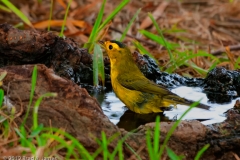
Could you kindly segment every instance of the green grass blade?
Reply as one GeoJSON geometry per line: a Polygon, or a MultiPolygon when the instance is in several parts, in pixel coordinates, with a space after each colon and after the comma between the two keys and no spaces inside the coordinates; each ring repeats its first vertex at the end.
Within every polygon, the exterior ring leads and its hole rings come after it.
{"type": "Polygon", "coordinates": [[[14,28],[16,28],[20,29],[24,28],[24,23],[22,22],[20,22],[16,24],[15,23],[14,28]]]}
{"type": "Polygon", "coordinates": [[[120,145],[118,147],[118,151],[119,155],[118,153],[119,157],[118,156],[119,160],[124,160],[124,155],[123,157],[124,153],[123,155],[122,143],[120,143],[120,145]]]}
{"type": "Polygon", "coordinates": [[[144,54],[148,55],[150,57],[158,64],[158,60],[150,53],[145,49],[143,45],[141,45],[138,41],[134,40],[133,43],[135,46],[143,56],[144,54]]]}
{"type": "Polygon", "coordinates": [[[13,132],[12,131],[12,128],[10,123],[7,119],[6,121],[7,118],[3,117],[0,116],[0,117],[5,119],[1,119],[4,121],[0,122],[2,124],[0,125],[4,125],[2,126],[1,127],[2,133],[0,134],[3,134],[4,138],[8,138],[9,133],[13,132]]]}
{"type": "Polygon", "coordinates": [[[158,25],[156,21],[152,15],[151,13],[148,13],[149,18],[151,19],[153,23],[161,37],[165,45],[165,46],[167,49],[170,59],[175,66],[175,61],[173,57],[173,55],[168,45],[167,46],[167,42],[166,42],[161,30],[158,25]]]}
{"type": "Polygon", "coordinates": [[[36,148],[31,141],[27,140],[26,138],[26,134],[23,134],[22,130],[21,132],[16,128],[14,128],[16,132],[19,136],[20,137],[20,141],[24,142],[22,144],[23,147],[29,147],[32,153],[35,153],[36,152],[36,148]]]}
{"type": "Polygon", "coordinates": [[[127,33],[130,28],[137,17],[141,10],[141,8],[139,8],[136,13],[135,13],[133,17],[130,21],[123,33],[119,41],[122,42],[126,36],[127,33]]]}
{"type": "MultiPolygon", "coordinates": [[[[0,116],[0,123],[6,122],[5,121],[9,118],[2,116],[0,116]]],[[[5,129],[5,128],[4,127],[4,129],[5,129]]]]}
{"type": "Polygon", "coordinates": [[[90,45],[89,48],[89,52],[91,52],[92,45],[95,43],[95,40],[99,33],[98,29],[101,23],[104,12],[105,4],[106,4],[106,0],[103,0],[103,3],[102,4],[96,20],[91,33],[87,43],[84,44],[84,48],[85,48],[89,47],[87,46],[90,45]]]}
{"type": "Polygon", "coordinates": [[[240,68],[239,64],[240,62],[240,57],[238,57],[234,65],[234,68],[235,70],[240,68]]]}
{"type": "Polygon", "coordinates": [[[102,50],[100,46],[101,45],[96,44],[94,45],[93,62],[93,80],[94,86],[97,86],[99,83],[99,77],[101,81],[103,86],[104,86],[105,82],[104,64],[103,59],[103,55],[102,50]]]}
{"type": "Polygon", "coordinates": [[[124,6],[128,4],[130,0],[123,0],[122,3],[120,3],[117,7],[106,19],[100,26],[98,29],[97,33],[98,33],[112,20],[115,16],[124,6]]]}
{"type": "Polygon", "coordinates": [[[179,29],[177,23],[174,24],[170,27],[172,28],[167,29],[169,28],[163,29],[162,28],[162,32],[165,33],[169,34],[174,33],[172,34],[179,33],[186,33],[187,31],[187,30],[180,28],[179,29]]]}
{"type": "Polygon", "coordinates": [[[68,3],[68,5],[64,16],[64,20],[61,28],[61,33],[60,31],[59,37],[64,37],[64,34],[63,34],[66,23],[67,17],[69,11],[70,5],[72,2],[72,0],[70,0],[68,3]]]}
{"type": "MultiPolygon", "coordinates": [[[[159,151],[159,144],[160,130],[160,117],[158,116],[157,115],[156,119],[154,131],[154,142],[153,140],[154,145],[153,143],[154,154],[157,155],[159,151]]],[[[159,159],[158,156],[157,159],[159,159]]]]}
{"type": "Polygon", "coordinates": [[[119,140],[117,145],[114,149],[112,153],[110,155],[109,159],[112,160],[116,159],[116,157],[115,157],[118,151],[119,155],[119,160],[121,156],[122,157],[123,157],[122,148],[121,150],[122,146],[123,140],[119,140]]]}
{"type": "Polygon", "coordinates": [[[139,157],[138,153],[135,152],[134,149],[125,142],[125,144],[130,151],[135,155],[138,160],[142,160],[140,156],[139,157]]]}
{"type": "Polygon", "coordinates": [[[198,151],[197,155],[195,156],[194,160],[199,160],[200,158],[203,154],[210,146],[210,144],[206,144],[202,149],[198,151]]]}
{"type": "Polygon", "coordinates": [[[0,9],[6,12],[11,13],[12,11],[12,10],[2,5],[0,5],[0,9]]]}
{"type": "Polygon", "coordinates": [[[88,42],[84,44],[84,48],[87,48],[88,47],[89,52],[91,52],[93,47],[94,42],[95,44],[96,38],[99,34],[102,29],[108,24],[121,9],[130,1],[128,0],[123,0],[123,2],[119,4],[115,10],[111,13],[101,25],[99,24],[101,23],[104,11],[104,7],[105,7],[106,0],[104,0],[99,13],[95,23],[93,29],[89,38],[88,42]]]}
{"type": "MultiPolygon", "coordinates": [[[[96,141],[99,145],[100,146],[92,155],[93,159],[97,159],[95,158],[103,151],[102,144],[101,140],[97,139],[96,141]]],[[[110,136],[107,140],[107,145],[109,144],[118,137],[121,135],[118,133],[113,134],[111,137],[110,136]]],[[[109,153],[108,158],[111,159],[109,160],[114,159],[115,156],[118,151],[118,150],[117,146],[116,149],[115,147],[112,153],[109,153]]],[[[123,143],[123,141],[125,138],[124,139],[125,135],[118,143],[117,145],[119,145],[119,143],[123,143]]]]}
{"type": "Polygon", "coordinates": [[[38,127],[31,131],[30,137],[35,137],[39,135],[40,133],[40,131],[41,133],[44,127],[43,124],[39,124],[41,125],[38,125],[38,127]]]}
{"type": "Polygon", "coordinates": [[[43,138],[48,139],[52,139],[58,142],[62,145],[64,146],[64,148],[68,149],[66,150],[71,150],[71,145],[68,144],[66,140],[56,135],[52,135],[43,133],[42,136],[43,138]]]}
{"type": "Polygon", "coordinates": [[[209,71],[204,69],[200,67],[199,67],[195,64],[190,62],[186,62],[183,64],[192,68],[201,75],[205,77],[208,72],[209,71]]]}
{"type": "Polygon", "coordinates": [[[181,158],[173,152],[170,148],[166,147],[167,154],[171,160],[180,160],[183,158],[181,158]]]}
{"type": "MultiPolygon", "coordinates": [[[[0,110],[2,106],[3,105],[4,95],[4,90],[0,89],[0,110]]],[[[7,72],[5,71],[1,73],[0,78],[0,87],[2,85],[2,81],[5,77],[7,74],[7,72]]]]}
{"type": "Polygon", "coordinates": [[[150,160],[156,160],[157,159],[157,155],[155,153],[154,155],[154,150],[152,146],[151,139],[151,135],[150,130],[147,130],[146,138],[147,144],[147,149],[149,154],[150,160]]]}
{"type": "Polygon", "coordinates": [[[101,48],[99,44],[97,44],[93,47],[96,48],[97,53],[98,57],[98,61],[97,59],[98,65],[98,78],[101,80],[102,86],[105,86],[105,75],[104,66],[103,53],[101,48]]]}
{"type": "MultiPolygon", "coordinates": [[[[94,160],[90,154],[78,140],[68,133],[59,129],[53,128],[49,128],[45,127],[44,129],[43,127],[43,131],[49,132],[47,131],[56,132],[57,132],[62,135],[65,136],[63,137],[68,139],[73,143],[71,144],[77,147],[75,148],[78,152],[79,153],[81,154],[84,159],[89,160],[94,160]]],[[[50,136],[52,136],[52,134],[44,134],[41,136],[44,136],[46,138],[50,138],[56,139],[50,136]]],[[[66,149],[69,145],[68,143],[66,147],[65,145],[66,149]]],[[[66,144],[64,140],[63,144],[66,144]]],[[[56,136],[56,137],[60,138],[57,136],[56,136]]]]}
{"type": "Polygon", "coordinates": [[[49,17],[48,26],[47,31],[50,31],[50,26],[51,28],[50,23],[52,18],[53,6],[53,2],[54,4],[53,0],[51,0],[50,14],[49,17]]]}
{"type": "Polygon", "coordinates": [[[164,38],[160,37],[159,36],[145,30],[139,30],[139,32],[148,38],[165,47],[171,50],[176,49],[178,46],[179,48],[179,45],[175,43],[172,43],[164,41],[164,38]]]}
{"type": "Polygon", "coordinates": [[[37,66],[35,65],[33,69],[32,76],[31,87],[31,91],[30,95],[29,104],[27,108],[26,114],[20,127],[20,133],[17,129],[16,132],[20,135],[21,139],[21,144],[24,146],[28,146],[30,147],[33,152],[34,154],[36,149],[33,146],[29,146],[29,144],[31,140],[32,142],[31,138],[30,140],[28,140],[25,138],[23,138],[27,136],[27,133],[24,127],[24,126],[26,122],[27,116],[28,118],[30,108],[32,103],[35,89],[37,80],[37,66]]]}
{"type": "Polygon", "coordinates": [[[176,128],[186,114],[193,108],[199,104],[200,100],[196,102],[195,102],[192,104],[190,106],[181,116],[172,126],[168,132],[164,141],[161,147],[160,148],[159,155],[160,159],[164,151],[168,141],[169,141],[170,138],[176,128]]]}
{"type": "MultiPolygon", "coordinates": [[[[115,158],[117,151],[119,156],[118,158],[120,159],[122,157],[124,160],[124,154],[122,152],[122,147],[124,143],[129,149],[136,157],[139,160],[141,160],[140,156],[132,149],[133,148],[129,146],[125,141],[132,133],[133,132],[137,131],[136,130],[136,129],[132,131],[127,133],[126,135],[119,140],[118,139],[118,143],[116,147],[117,148],[114,148],[113,152],[109,155],[109,159],[112,160],[116,159],[116,156],[115,158]]],[[[115,134],[114,137],[110,137],[108,141],[108,144],[115,139],[121,135],[117,133],[115,137],[115,134]]],[[[96,157],[95,155],[94,159],[96,157]]]]}
{"type": "Polygon", "coordinates": [[[55,97],[58,95],[55,93],[46,93],[42,95],[41,95],[37,100],[35,103],[34,107],[33,116],[33,129],[34,131],[37,127],[38,129],[38,109],[43,98],[48,97],[55,97]]]}
{"type": "Polygon", "coordinates": [[[0,81],[1,81],[6,77],[7,73],[6,71],[5,71],[1,73],[0,76],[0,81]]]}
{"type": "MultiPolygon", "coordinates": [[[[124,160],[124,155],[122,151],[122,147],[124,143],[127,147],[128,147],[131,152],[132,150],[132,153],[136,156],[138,160],[142,160],[141,159],[137,153],[124,141],[133,133],[129,132],[126,134],[126,135],[119,140],[118,139],[118,143],[116,147],[117,148],[114,148],[113,152],[110,154],[109,159],[112,160],[116,159],[116,156],[115,158],[117,151],[119,156],[118,158],[120,158],[118,159],[123,158],[124,160]]],[[[120,135],[117,135],[118,138],[120,135]]],[[[132,132],[134,132],[133,130],[132,132]]],[[[112,139],[113,141],[113,138],[112,139]]]]}
{"type": "Polygon", "coordinates": [[[94,47],[93,60],[93,82],[94,86],[97,86],[99,84],[98,77],[98,60],[97,53],[98,55],[97,49],[98,48],[94,47]]]}
{"type": "Polygon", "coordinates": [[[106,136],[104,132],[101,132],[102,138],[102,145],[101,143],[103,150],[103,159],[106,160],[108,159],[108,153],[109,155],[108,150],[108,145],[106,136]]]}
{"type": "Polygon", "coordinates": [[[28,146],[28,144],[25,139],[26,139],[27,135],[27,133],[23,125],[21,125],[19,129],[20,129],[20,132],[17,128],[14,130],[18,130],[16,131],[19,136],[20,136],[20,140],[21,146],[26,147],[28,146]],[[20,134],[18,134],[19,131],[20,134]]]}
{"type": "Polygon", "coordinates": [[[1,88],[0,91],[0,108],[1,108],[3,103],[4,97],[4,92],[1,88]]]}
{"type": "Polygon", "coordinates": [[[1,2],[3,3],[11,10],[25,23],[31,27],[32,27],[32,25],[29,19],[16,7],[9,1],[7,0],[2,0],[1,2]]]}
{"type": "Polygon", "coordinates": [[[33,69],[32,76],[31,86],[31,90],[29,102],[27,109],[26,114],[21,125],[24,126],[27,118],[28,117],[30,108],[33,100],[34,94],[35,89],[37,80],[37,66],[35,65],[33,69]]]}
{"type": "MultiPolygon", "coordinates": [[[[177,52],[178,55],[184,55],[183,57],[179,57],[177,61],[174,63],[179,67],[185,64],[186,63],[188,62],[186,61],[196,57],[209,57],[217,62],[213,64],[215,65],[214,66],[216,66],[216,64],[220,62],[218,58],[206,52],[199,50],[198,53],[195,54],[191,53],[189,54],[191,55],[186,55],[186,53],[185,52],[181,53],[181,52],[174,51],[177,52]]],[[[170,66],[170,68],[169,66],[166,70],[166,72],[170,72],[174,70],[174,68],[170,66]]]]}
{"type": "Polygon", "coordinates": [[[156,118],[156,121],[154,129],[153,145],[153,148],[152,146],[151,139],[150,130],[147,131],[146,139],[147,143],[147,147],[149,154],[150,159],[153,160],[158,159],[161,157],[158,154],[159,150],[159,146],[160,140],[159,142],[160,132],[160,118],[158,115],[156,118]]]}

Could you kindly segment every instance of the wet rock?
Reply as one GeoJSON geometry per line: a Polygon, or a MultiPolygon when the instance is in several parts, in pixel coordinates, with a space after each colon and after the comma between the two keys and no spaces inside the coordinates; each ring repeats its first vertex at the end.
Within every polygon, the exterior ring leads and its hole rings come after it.
{"type": "MultiPolygon", "coordinates": [[[[216,124],[205,126],[196,120],[186,121],[182,121],[176,129],[167,144],[167,146],[171,149],[178,155],[183,155],[185,160],[193,160],[197,153],[204,145],[209,144],[209,148],[204,152],[201,159],[208,159],[215,160],[222,159],[226,160],[234,158],[234,154],[239,157],[240,153],[239,146],[240,148],[240,135],[239,137],[240,129],[239,125],[240,119],[240,114],[237,112],[232,112],[232,111],[227,114],[228,118],[224,122],[216,124]]],[[[150,123],[139,127],[136,132],[130,134],[130,133],[122,129],[121,132],[123,136],[128,135],[126,142],[138,153],[142,159],[149,159],[145,137],[148,129],[150,133],[152,140],[154,136],[154,131],[155,123],[150,123]]],[[[169,131],[174,122],[161,122],[160,127],[160,147],[166,137],[167,132],[169,131]]],[[[134,157],[133,153],[126,147],[126,151],[129,157],[134,157]]],[[[162,157],[167,157],[166,151],[162,157]]]]}
{"type": "Polygon", "coordinates": [[[240,110],[240,100],[239,99],[237,100],[236,101],[234,105],[234,109],[236,109],[240,110]]]}
{"type": "Polygon", "coordinates": [[[240,116],[239,111],[233,110],[235,109],[231,109],[226,113],[227,118],[224,122],[210,125],[207,126],[208,130],[208,133],[205,139],[211,146],[207,152],[210,156],[210,154],[215,154],[215,159],[232,159],[233,154],[236,154],[239,158],[240,154],[240,149],[239,151],[240,143],[240,134],[239,136],[240,130],[240,116]],[[232,154],[227,154],[230,152],[232,154]]]}
{"type": "Polygon", "coordinates": [[[63,77],[70,79],[76,83],[92,83],[92,56],[88,53],[86,49],[81,49],[75,41],[69,38],[64,39],[59,37],[52,32],[42,32],[34,30],[19,30],[7,24],[0,24],[0,67],[11,65],[34,64],[40,63],[45,65],[53,69],[55,73],[63,77]]]}
{"type": "Polygon", "coordinates": [[[209,99],[209,101],[213,102],[222,103],[229,102],[234,98],[238,97],[240,94],[240,72],[236,71],[229,71],[222,67],[217,67],[215,68],[209,72],[205,80],[204,79],[203,87],[204,91],[209,99]]]}
{"type": "MultiPolygon", "coordinates": [[[[71,81],[60,77],[54,74],[52,70],[43,65],[37,65],[38,70],[38,74],[36,88],[34,94],[33,104],[42,94],[49,92],[54,92],[59,95],[55,98],[45,98],[41,103],[38,113],[38,121],[46,126],[50,126],[57,128],[64,128],[69,133],[79,140],[89,151],[95,151],[98,147],[96,140],[96,138],[101,138],[101,131],[105,131],[107,138],[118,132],[118,128],[113,124],[109,120],[104,114],[96,99],[91,97],[85,89],[80,87],[71,81]]],[[[34,65],[19,65],[17,66],[10,66],[1,68],[0,73],[7,70],[7,75],[4,80],[2,87],[7,95],[8,100],[16,109],[19,116],[16,120],[19,125],[26,113],[26,112],[29,101],[29,97],[31,89],[31,76],[34,65]]],[[[29,116],[27,119],[27,127],[31,129],[32,123],[32,114],[33,108],[31,108],[29,116]]],[[[115,141],[108,146],[112,149],[116,146],[116,141],[115,141]]]]}
{"type": "Polygon", "coordinates": [[[141,55],[140,53],[136,52],[134,52],[133,55],[135,61],[142,72],[148,79],[152,80],[158,84],[160,84],[167,87],[176,87],[181,85],[188,86],[201,86],[203,82],[203,79],[201,78],[191,78],[183,77],[177,74],[169,74],[165,72],[160,71],[159,67],[158,66],[154,60],[147,55],[141,55]]]}
{"type": "MultiPolygon", "coordinates": [[[[197,146],[198,142],[202,141],[204,140],[207,133],[207,128],[202,124],[198,121],[194,120],[192,121],[182,121],[176,129],[173,134],[169,141],[167,146],[173,150],[177,155],[181,155],[185,156],[186,159],[193,159],[199,149],[197,146]]],[[[149,159],[148,154],[145,137],[146,137],[147,130],[149,130],[151,135],[152,140],[154,131],[155,123],[150,123],[145,125],[139,127],[137,132],[129,135],[131,136],[125,141],[137,152],[140,147],[138,146],[144,146],[140,152],[141,158],[145,159],[149,159]]],[[[175,122],[161,122],[160,127],[160,144],[162,144],[164,140],[167,133],[173,124],[175,122]]],[[[122,134],[124,135],[127,133],[123,131],[122,130],[122,134]]],[[[161,157],[166,157],[166,152],[165,155],[161,157]]],[[[128,149],[129,153],[131,156],[131,153],[128,149]]]]}

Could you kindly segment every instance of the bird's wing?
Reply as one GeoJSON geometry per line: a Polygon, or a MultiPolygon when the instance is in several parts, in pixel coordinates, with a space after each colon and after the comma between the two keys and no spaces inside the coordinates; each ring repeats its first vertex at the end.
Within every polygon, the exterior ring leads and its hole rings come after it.
{"type": "Polygon", "coordinates": [[[141,76],[136,75],[132,75],[130,76],[126,74],[122,74],[118,76],[117,79],[120,84],[126,88],[131,90],[135,90],[143,92],[156,94],[167,95],[175,95],[175,94],[171,92],[167,89],[160,85],[158,85],[153,82],[149,80],[145,77],[141,75],[141,76]]]}

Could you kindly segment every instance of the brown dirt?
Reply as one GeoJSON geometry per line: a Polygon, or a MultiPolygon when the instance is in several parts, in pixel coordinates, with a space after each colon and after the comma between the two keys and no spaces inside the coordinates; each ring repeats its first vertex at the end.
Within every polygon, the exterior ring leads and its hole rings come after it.
{"type": "MultiPolygon", "coordinates": [[[[52,92],[57,93],[57,98],[46,98],[42,101],[38,111],[38,116],[39,124],[44,124],[44,126],[52,126],[52,127],[65,129],[69,133],[81,142],[90,152],[95,150],[99,147],[96,141],[96,138],[101,139],[101,131],[105,131],[107,138],[118,132],[118,128],[113,124],[110,121],[104,114],[96,99],[91,97],[85,89],[81,88],[70,80],[64,79],[54,74],[52,70],[42,65],[37,65],[38,73],[37,82],[34,94],[33,104],[43,93],[52,92]]],[[[8,72],[3,82],[3,86],[2,87],[7,94],[11,103],[16,107],[18,117],[14,120],[19,124],[23,123],[21,122],[26,113],[27,107],[30,100],[29,97],[31,89],[31,78],[34,65],[24,65],[22,66],[14,66],[4,67],[0,69],[0,74],[4,71],[8,72]]],[[[32,114],[33,108],[31,108],[26,124],[27,128],[31,128],[33,120],[32,119],[32,114]]],[[[114,142],[108,146],[112,149],[116,146],[116,141],[112,141],[114,142]]],[[[3,152],[1,156],[5,156],[3,152]]]]}

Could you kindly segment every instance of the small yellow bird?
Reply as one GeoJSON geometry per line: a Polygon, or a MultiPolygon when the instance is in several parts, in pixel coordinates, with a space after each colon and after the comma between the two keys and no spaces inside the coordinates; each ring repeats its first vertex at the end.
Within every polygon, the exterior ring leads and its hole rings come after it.
{"type": "MultiPolygon", "coordinates": [[[[111,40],[112,41],[99,42],[105,50],[110,58],[111,68],[111,81],[113,89],[118,98],[131,110],[134,112],[142,114],[161,112],[163,112],[162,107],[168,107],[171,105],[182,104],[187,105],[191,105],[191,101],[184,99],[173,93],[164,87],[156,84],[145,77],[135,63],[133,58],[131,52],[128,47],[119,41],[111,40]]],[[[205,109],[209,109],[209,106],[201,104],[197,107],[205,109]]]]}

